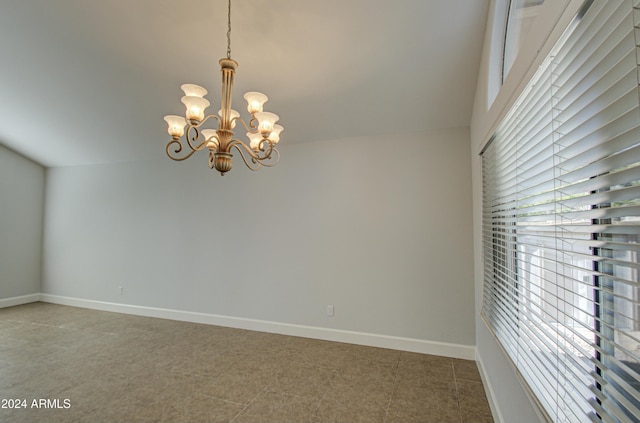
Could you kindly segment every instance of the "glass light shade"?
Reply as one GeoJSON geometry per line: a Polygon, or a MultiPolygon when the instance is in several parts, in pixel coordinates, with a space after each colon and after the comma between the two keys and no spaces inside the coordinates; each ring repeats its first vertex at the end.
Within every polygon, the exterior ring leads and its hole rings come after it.
{"type": "Polygon", "coordinates": [[[263,111],[263,106],[266,101],[268,101],[268,97],[262,93],[256,92],[247,92],[244,96],[248,104],[247,110],[252,114],[263,111]]]}
{"type": "Polygon", "coordinates": [[[204,117],[206,108],[210,105],[209,101],[201,97],[193,96],[183,96],[181,100],[186,107],[186,119],[191,120],[201,121],[204,117]]]}
{"type": "Polygon", "coordinates": [[[258,131],[265,137],[269,135],[273,130],[275,123],[280,118],[276,114],[268,112],[259,112],[254,115],[258,122],[258,131]]]}
{"type": "MultiPolygon", "coordinates": [[[[238,111],[231,109],[230,110],[230,114],[231,128],[235,128],[236,124],[236,119],[240,117],[240,113],[238,111]]],[[[222,110],[221,108],[218,112],[218,114],[221,118],[222,116],[222,110]]]]}
{"type": "Polygon", "coordinates": [[[259,133],[251,132],[247,132],[246,134],[250,141],[250,148],[253,150],[257,150],[263,138],[261,134],[259,133]]]}
{"type": "Polygon", "coordinates": [[[168,123],[168,133],[173,137],[182,137],[184,134],[184,130],[186,125],[186,121],[184,117],[180,116],[172,115],[168,115],[163,118],[168,123]]]}
{"type": "Polygon", "coordinates": [[[271,133],[268,137],[268,138],[273,144],[277,144],[278,143],[280,139],[279,135],[283,130],[284,129],[281,125],[275,124],[271,133]]]}
{"type": "Polygon", "coordinates": [[[204,97],[207,93],[206,89],[200,86],[193,84],[182,84],[181,88],[186,96],[204,97]]]}
{"type": "Polygon", "coordinates": [[[207,147],[212,148],[216,148],[219,144],[219,142],[216,136],[216,130],[212,129],[205,129],[201,131],[201,132],[207,142],[207,147]]]}

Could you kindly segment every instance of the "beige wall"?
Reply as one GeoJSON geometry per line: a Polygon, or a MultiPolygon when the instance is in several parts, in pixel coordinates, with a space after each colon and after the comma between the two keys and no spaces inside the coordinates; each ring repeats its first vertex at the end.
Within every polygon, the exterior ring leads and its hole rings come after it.
{"type": "MultiPolygon", "coordinates": [[[[45,168],[0,145],[0,300],[39,293],[41,280],[41,253],[45,179],[45,168]]],[[[1,301],[0,305],[12,305],[1,301]]]]}
{"type": "Polygon", "coordinates": [[[44,292],[54,295],[218,315],[470,346],[474,345],[473,289],[471,227],[471,190],[468,128],[389,136],[365,137],[281,146],[282,160],[278,166],[252,173],[236,157],[233,170],[223,177],[210,171],[202,154],[180,164],[165,158],[146,162],[50,169],[47,185],[44,292]],[[335,305],[335,317],[326,317],[326,305],[335,305]]]}

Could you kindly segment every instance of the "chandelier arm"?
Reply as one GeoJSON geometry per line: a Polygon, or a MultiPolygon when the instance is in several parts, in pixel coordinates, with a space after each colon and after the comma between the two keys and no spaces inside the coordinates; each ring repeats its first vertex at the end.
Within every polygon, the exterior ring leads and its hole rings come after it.
{"type": "Polygon", "coordinates": [[[195,151],[200,151],[204,149],[207,145],[206,139],[201,142],[201,143],[194,146],[193,142],[195,143],[199,137],[200,133],[199,129],[208,119],[213,118],[217,120],[219,127],[220,125],[220,119],[216,114],[212,114],[207,116],[201,121],[197,124],[193,125],[194,124],[189,124],[186,131],[186,136],[187,142],[190,148],[195,151]],[[190,135],[192,129],[196,131],[195,136],[192,138],[190,135]]]}
{"type": "Polygon", "coordinates": [[[279,163],[280,158],[280,154],[278,150],[274,147],[272,147],[269,153],[269,155],[261,159],[260,162],[263,166],[268,167],[272,167],[279,163]],[[262,161],[264,160],[270,160],[273,159],[273,163],[266,163],[262,161]]]}
{"type": "Polygon", "coordinates": [[[233,140],[229,148],[230,149],[235,147],[240,154],[240,156],[248,168],[253,171],[260,169],[264,165],[257,158],[254,154],[245,144],[238,140],[233,140]],[[248,153],[251,158],[251,164],[247,159],[247,158],[242,150],[244,150],[248,153]],[[239,147],[242,146],[242,149],[239,147]]]}
{"type": "Polygon", "coordinates": [[[251,132],[251,130],[244,120],[240,117],[239,117],[235,119],[239,121],[240,121],[245,129],[248,131],[246,132],[251,132]]]}
{"type": "Polygon", "coordinates": [[[236,120],[241,122],[247,132],[257,132],[257,121],[253,116],[248,125],[247,124],[241,117],[237,117],[236,120]]]}
{"type": "Polygon", "coordinates": [[[205,139],[197,145],[192,144],[192,140],[195,144],[200,136],[200,132],[198,129],[199,125],[196,126],[190,125],[189,126],[186,133],[186,139],[189,146],[193,151],[193,152],[197,151],[201,151],[208,146],[207,140],[205,139]],[[195,130],[195,135],[192,139],[190,136],[191,129],[195,130]]]}
{"type": "Polygon", "coordinates": [[[194,144],[192,144],[192,138],[190,134],[191,134],[192,129],[195,130],[195,136],[193,136],[193,142],[196,142],[199,137],[199,131],[197,127],[195,126],[189,125],[185,134],[185,136],[187,143],[191,149],[195,152],[196,151],[200,151],[204,142],[203,142],[198,145],[194,146],[194,144]]]}
{"type": "Polygon", "coordinates": [[[178,140],[173,139],[167,144],[166,148],[166,152],[169,158],[170,158],[175,161],[182,161],[187,159],[193,155],[196,151],[197,150],[192,149],[185,157],[174,156],[173,153],[179,153],[183,150],[183,146],[181,142],[178,140]],[[177,147],[172,154],[171,149],[171,148],[172,144],[177,144],[177,147]]]}
{"type": "Polygon", "coordinates": [[[264,151],[264,156],[261,160],[268,159],[269,159],[274,148],[274,144],[269,140],[265,138],[263,138],[260,142],[258,146],[260,151],[264,151]],[[266,150],[265,148],[265,144],[268,146],[266,150]]]}
{"type": "Polygon", "coordinates": [[[234,138],[229,142],[228,147],[230,149],[234,147],[239,151],[243,153],[240,149],[241,146],[253,161],[260,160],[259,156],[249,147],[241,140],[237,139],[234,138]]]}
{"type": "Polygon", "coordinates": [[[202,121],[201,121],[196,125],[189,125],[195,127],[199,127],[203,125],[205,122],[211,118],[213,118],[217,120],[218,124],[219,127],[221,123],[221,120],[219,116],[215,114],[211,114],[206,116],[205,116],[202,121]]]}
{"type": "MultiPolygon", "coordinates": [[[[260,144],[262,148],[263,143],[267,143],[270,147],[266,150],[260,150],[265,152],[265,156],[260,156],[252,150],[244,143],[240,140],[234,138],[231,143],[229,148],[234,147],[239,151],[243,157],[243,161],[244,159],[246,164],[247,162],[240,148],[241,147],[250,155],[252,163],[258,163],[263,166],[268,167],[272,167],[276,165],[279,161],[280,155],[279,151],[275,148],[273,144],[267,140],[263,140],[260,144]],[[271,160],[274,159],[273,163],[265,162],[267,160],[271,160]]],[[[248,168],[250,166],[247,164],[248,168]]]]}
{"type": "MultiPolygon", "coordinates": [[[[274,150],[277,152],[277,159],[275,165],[279,159],[279,152],[274,148],[274,144],[268,139],[262,139],[258,146],[260,152],[261,150],[264,154],[261,158],[257,153],[256,155],[258,160],[262,161],[271,159],[271,156],[274,150]],[[265,143],[268,146],[265,150],[265,143]]],[[[271,165],[263,164],[268,167],[274,166],[271,165]]]]}

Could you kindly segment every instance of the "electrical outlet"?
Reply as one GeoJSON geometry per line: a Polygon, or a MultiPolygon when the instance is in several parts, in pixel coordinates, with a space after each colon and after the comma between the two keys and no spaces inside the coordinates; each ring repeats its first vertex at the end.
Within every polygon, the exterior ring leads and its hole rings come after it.
{"type": "Polygon", "coordinates": [[[328,305],[327,308],[327,316],[332,317],[334,316],[334,306],[332,305],[328,305]]]}
{"type": "Polygon", "coordinates": [[[121,286],[119,286],[119,294],[122,295],[123,295],[123,287],[121,286]]]}

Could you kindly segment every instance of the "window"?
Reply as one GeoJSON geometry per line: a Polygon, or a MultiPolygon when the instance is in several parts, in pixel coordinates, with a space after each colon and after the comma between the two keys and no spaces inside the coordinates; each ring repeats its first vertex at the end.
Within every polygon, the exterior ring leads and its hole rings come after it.
{"type": "Polygon", "coordinates": [[[487,108],[491,107],[515,60],[520,50],[520,41],[531,29],[544,4],[544,0],[495,0],[494,5],[489,58],[487,82],[487,108]]]}
{"type": "Polygon", "coordinates": [[[509,72],[518,53],[522,36],[528,32],[539,12],[540,7],[544,2],[544,0],[510,0],[508,9],[506,27],[504,41],[504,46],[502,70],[502,80],[504,81],[509,72]]]}
{"type": "Polygon", "coordinates": [[[639,74],[640,1],[588,0],[496,130],[495,135],[482,152],[484,281],[483,316],[550,419],[555,422],[640,422],[640,219],[640,105],[639,74]]]}

